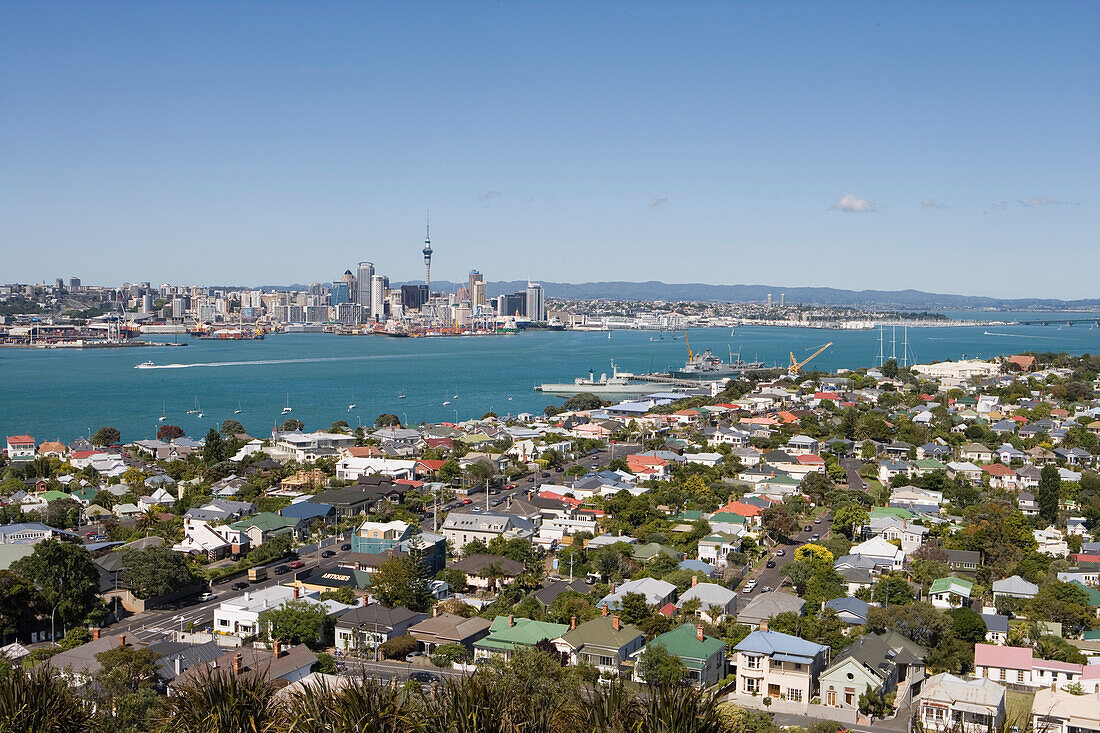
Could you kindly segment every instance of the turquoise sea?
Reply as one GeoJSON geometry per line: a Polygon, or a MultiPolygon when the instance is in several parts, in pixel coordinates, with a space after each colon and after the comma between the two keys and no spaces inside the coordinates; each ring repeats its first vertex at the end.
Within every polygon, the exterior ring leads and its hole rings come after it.
{"type": "MultiPolygon", "coordinates": [[[[643,331],[603,333],[533,331],[510,336],[405,339],[305,334],[272,335],[259,342],[217,342],[178,337],[187,347],[71,350],[0,349],[0,430],[6,435],[28,433],[40,440],[73,438],[109,424],[120,429],[125,441],[154,436],[158,424],[176,424],[197,438],[226,418],[238,418],[252,435],[263,436],[282,419],[284,405],[310,429],[328,428],[334,420],[346,420],[351,426],[371,424],[380,413],[393,413],[410,422],[468,419],[492,410],[502,415],[537,411],[561,399],[532,391],[536,383],[571,381],[591,370],[610,373],[612,359],[623,371],[646,372],[682,365],[687,355],[684,337],[643,331]],[[135,369],[145,359],[165,368],[135,369]],[[199,406],[204,417],[188,412],[199,406]]],[[[772,327],[738,327],[734,336],[728,329],[694,329],[687,334],[693,349],[711,348],[721,356],[741,350],[742,358],[786,366],[791,350],[801,359],[827,341],[835,344],[812,363],[821,370],[875,365],[879,348],[879,331],[844,331],[772,327]]],[[[1081,353],[1100,351],[1100,328],[1079,325],[909,328],[909,363],[1013,353],[1029,349],[1081,353]]],[[[898,328],[895,352],[901,361],[903,332],[898,328]]],[[[891,332],[886,330],[884,351],[891,356],[891,332]]],[[[965,316],[992,319],[999,314],[976,313],[965,316]]]]}

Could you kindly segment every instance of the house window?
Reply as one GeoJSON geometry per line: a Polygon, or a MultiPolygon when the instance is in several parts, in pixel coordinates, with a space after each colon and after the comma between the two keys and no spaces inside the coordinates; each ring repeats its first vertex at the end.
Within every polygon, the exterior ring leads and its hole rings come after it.
{"type": "Polygon", "coordinates": [[[760,680],[752,678],[744,678],[744,692],[751,694],[757,694],[760,690],[760,680]]]}
{"type": "Polygon", "coordinates": [[[1024,683],[1025,676],[1024,671],[1021,670],[1017,673],[1018,677],[1017,682],[1021,684],[1024,683]]]}
{"type": "Polygon", "coordinates": [[[1001,681],[1005,681],[1007,676],[1007,670],[1002,668],[1000,671],[999,676],[1001,681]]]}
{"type": "Polygon", "coordinates": [[[761,657],[751,656],[745,656],[745,668],[748,669],[758,670],[761,669],[761,657]]]}
{"type": "Polygon", "coordinates": [[[836,706],[836,692],[832,690],[827,692],[827,705],[832,706],[836,706]]]}
{"type": "Polygon", "coordinates": [[[789,701],[798,702],[802,702],[803,698],[803,691],[800,689],[792,688],[788,688],[786,696],[789,701]]]}

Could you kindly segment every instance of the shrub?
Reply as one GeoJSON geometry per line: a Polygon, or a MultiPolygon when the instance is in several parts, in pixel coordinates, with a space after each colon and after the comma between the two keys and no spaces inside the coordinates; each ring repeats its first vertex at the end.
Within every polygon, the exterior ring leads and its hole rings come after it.
{"type": "Polygon", "coordinates": [[[404,635],[388,640],[379,647],[384,658],[389,659],[404,659],[407,655],[416,651],[419,647],[419,643],[415,638],[410,635],[404,635]]]}

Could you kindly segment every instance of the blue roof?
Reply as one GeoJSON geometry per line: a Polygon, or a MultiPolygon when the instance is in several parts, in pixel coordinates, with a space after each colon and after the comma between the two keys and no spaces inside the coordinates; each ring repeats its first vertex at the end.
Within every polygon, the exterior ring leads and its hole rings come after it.
{"type": "Polygon", "coordinates": [[[736,646],[736,650],[767,655],[780,654],[803,658],[812,658],[829,648],[825,646],[807,641],[795,636],[773,631],[764,631],[758,630],[752,632],[747,636],[736,646]]]}
{"type": "Polygon", "coordinates": [[[862,600],[852,597],[841,597],[828,601],[824,606],[838,612],[845,611],[853,614],[861,618],[866,619],[869,609],[869,604],[862,600]]]}
{"type": "Polygon", "coordinates": [[[695,572],[701,572],[705,573],[709,576],[714,574],[717,572],[717,568],[710,564],[703,561],[692,559],[688,559],[680,562],[678,567],[681,569],[686,569],[695,572]]]}
{"type": "Polygon", "coordinates": [[[288,506],[279,511],[280,516],[296,519],[309,519],[327,516],[336,514],[333,505],[322,503],[315,503],[308,501],[303,501],[288,506]]]}

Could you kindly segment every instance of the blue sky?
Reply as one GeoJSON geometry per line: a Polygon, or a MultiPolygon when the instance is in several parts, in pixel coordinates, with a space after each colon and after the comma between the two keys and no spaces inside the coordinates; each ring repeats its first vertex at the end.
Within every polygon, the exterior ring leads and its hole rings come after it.
{"type": "Polygon", "coordinates": [[[457,280],[476,267],[489,279],[648,280],[930,290],[1002,296],[1095,297],[1098,265],[1100,10],[1096,3],[598,3],[8,3],[0,7],[0,281],[36,281],[75,274],[98,284],[131,281],[262,284],[332,280],[362,258],[397,280],[419,278],[425,209],[431,209],[435,278],[457,280]]]}

